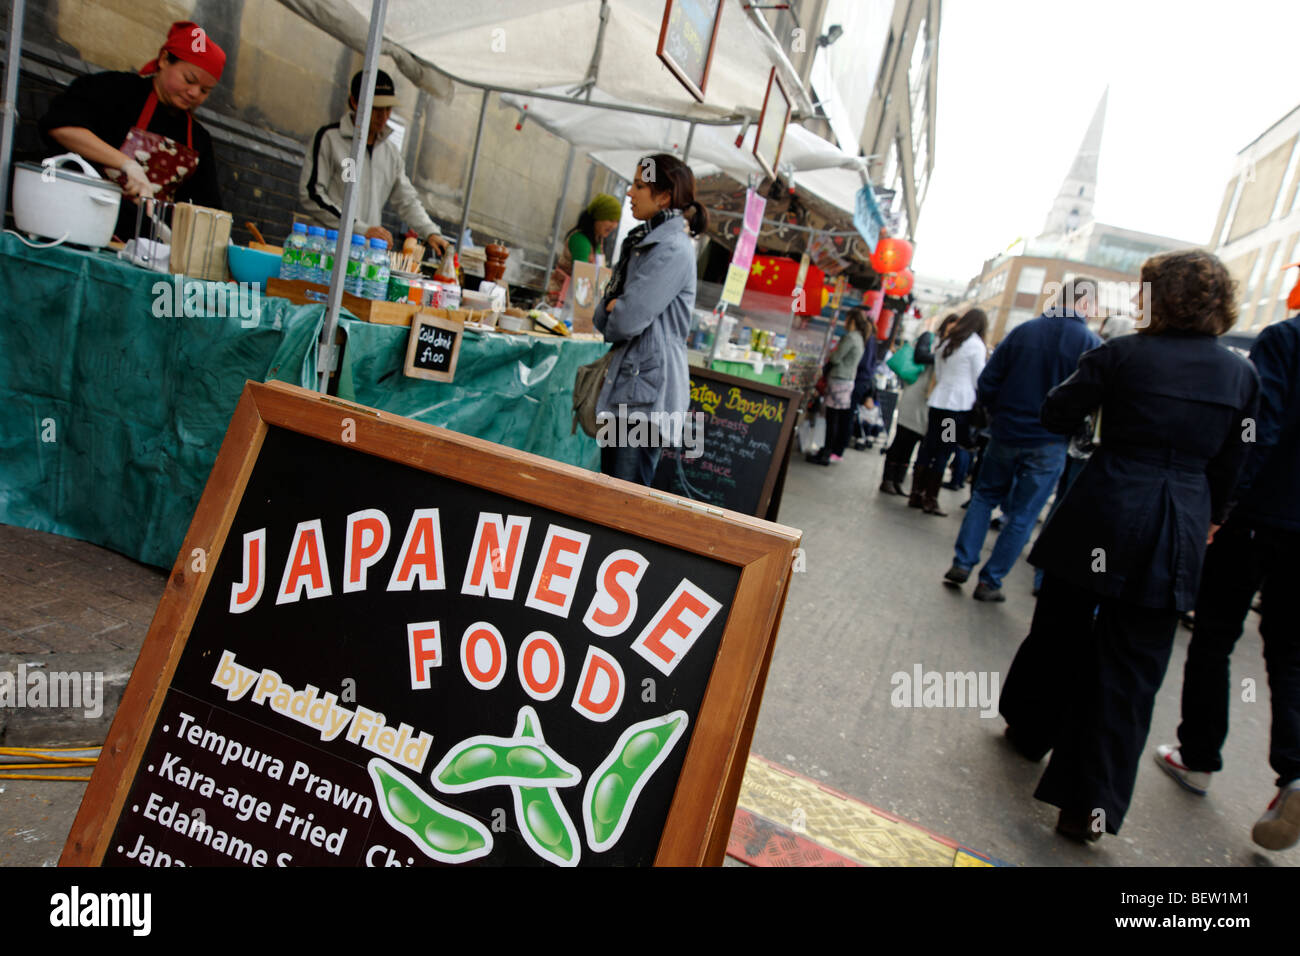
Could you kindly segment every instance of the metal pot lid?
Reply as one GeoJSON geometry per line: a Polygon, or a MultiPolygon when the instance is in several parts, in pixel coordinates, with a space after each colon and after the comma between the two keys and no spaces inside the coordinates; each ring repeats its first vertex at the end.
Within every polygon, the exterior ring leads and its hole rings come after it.
{"type": "Polygon", "coordinates": [[[21,162],[14,165],[18,169],[26,169],[42,177],[46,175],[45,170],[49,168],[54,169],[54,174],[57,179],[103,188],[121,194],[123,189],[117,184],[105,179],[92,177],[60,167],[48,167],[28,162],[21,162]]]}

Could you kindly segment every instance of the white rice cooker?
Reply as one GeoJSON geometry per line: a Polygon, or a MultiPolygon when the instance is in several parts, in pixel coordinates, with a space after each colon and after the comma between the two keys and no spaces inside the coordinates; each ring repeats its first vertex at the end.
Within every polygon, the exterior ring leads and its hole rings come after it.
{"type": "Polygon", "coordinates": [[[43,160],[40,166],[30,163],[16,163],[13,190],[13,208],[16,227],[21,232],[94,248],[105,246],[113,235],[123,194],[121,187],[103,179],[91,165],[74,152],[43,160]],[[61,168],[67,161],[80,167],[81,173],[61,168]]]}

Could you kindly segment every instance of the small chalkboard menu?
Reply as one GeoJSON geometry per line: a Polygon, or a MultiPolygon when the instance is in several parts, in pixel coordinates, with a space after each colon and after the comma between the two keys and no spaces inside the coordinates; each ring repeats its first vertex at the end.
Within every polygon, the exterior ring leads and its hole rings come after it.
{"type": "Polygon", "coordinates": [[[412,316],[410,332],[403,370],[406,376],[445,382],[453,381],[464,329],[463,322],[434,315],[429,313],[417,312],[412,316]]]}
{"type": "Polygon", "coordinates": [[[661,60],[696,100],[703,102],[723,8],[723,0],[666,0],[665,8],[656,53],[661,60]]]}
{"type": "Polygon", "coordinates": [[[799,403],[798,392],[694,366],[690,367],[690,415],[697,428],[683,432],[695,440],[680,447],[663,449],[653,486],[686,497],[748,515],[766,516],[781,472],[788,461],[787,452],[799,403]]]}
{"type": "Polygon", "coordinates": [[[62,855],[63,865],[682,865],[721,864],[799,534],[791,529],[740,516],[713,516],[639,486],[285,385],[246,385],[62,855]]]}
{"type": "Polygon", "coordinates": [[[769,178],[777,178],[780,155],[786,130],[792,113],[791,101],[774,65],[770,75],[753,147],[753,154],[769,178]]]}

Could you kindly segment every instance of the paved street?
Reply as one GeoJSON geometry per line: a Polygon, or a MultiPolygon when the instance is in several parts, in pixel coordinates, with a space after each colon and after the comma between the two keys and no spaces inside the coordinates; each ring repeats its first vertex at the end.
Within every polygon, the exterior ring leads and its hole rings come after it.
{"type": "MultiPolygon", "coordinates": [[[[804,530],[807,568],[794,579],[754,741],[755,754],[994,858],[1021,865],[1297,865],[1300,851],[1270,855],[1253,847],[1248,830],[1274,791],[1266,756],[1268,728],[1267,688],[1254,614],[1236,655],[1234,679],[1253,678],[1260,689],[1255,704],[1234,700],[1226,771],[1205,800],[1186,794],[1144,759],[1132,808],[1119,837],[1105,837],[1096,847],[1079,848],[1054,835],[1055,810],[1031,799],[1039,770],[1008,750],[1002,739],[1002,720],[980,718],[978,708],[896,708],[890,704],[895,672],[971,671],[1004,674],[1031,618],[1030,575],[1022,564],[1008,577],[1006,604],[986,606],[942,585],[966,494],[943,492],[949,518],[928,517],[876,492],[883,458],[875,451],[847,453],[845,463],[826,468],[793,461],[785,493],[781,520],[804,530]]],[[[108,675],[103,716],[96,721],[26,711],[0,710],[0,745],[46,745],[101,741],[162,589],[165,574],[85,543],[0,525],[0,670],[41,659],[52,669],[102,670],[108,675]]],[[[48,865],[56,861],[80,799],[82,784],[0,780],[0,865],[48,865]]],[[[1180,631],[1169,678],[1159,697],[1151,745],[1175,739],[1181,669],[1189,633],[1180,631]]]]}
{"type": "MultiPolygon", "coordinates": [[[[792,461],[780,520],[803,530],[808,569],[793,582],[754,740],[754,752],[1006,862],[1028,865],[1297,865],[1300,852],[1267,853],[1250,842],[1250,828],[1276,791],[1267,761],[1268,694],[1256,616],[1252,613],[1234,658],[1233,681],[1254,678],[1259,692],[1255,703],[1233,700],[1224,771],[1207,799],[1185,793],[1144,756],[1133,803],[1119,836],[1105,836],[1095,847],[1078,847],[1053,834],[1057,810],[1031,798],[1042,767],[1029,764],[1005,745],[1001,718],[982,719],[977,709],[902,709],[891,706],[892,674],[922,670],[1005,673],[1032,617],[1031,569],[1020,562],[1005,582],[1006,603],[985,605],[970,598],[972,583],[957,591],[943,585],[967,493],[942,492],[947,518],[932,517],[906,507],[906,499],[877,494],[883,458],[877,451],[847,451],[844,463],[827,467],[792,461]]],[[[1176,741],[1182,668],[1190,632],[1180,628],[1167,679],[1157,700],[1150,745],[1176,741]]]]}

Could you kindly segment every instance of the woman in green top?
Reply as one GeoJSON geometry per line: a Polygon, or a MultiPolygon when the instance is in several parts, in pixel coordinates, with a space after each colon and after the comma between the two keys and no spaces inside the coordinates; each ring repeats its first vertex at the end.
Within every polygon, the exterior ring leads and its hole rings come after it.
{"type": "Polygon", "coordinates": [[[571,280],[574,262],[595,262],[595,254],[602,246],[606,238],[616,229],[622,213],[622,203],[614,197],[603,193],[595,196],[581,215],[577,223],[566,235],[549,280],[546,299],[549,303],[559,305],[566,278],[571,280]]]}

